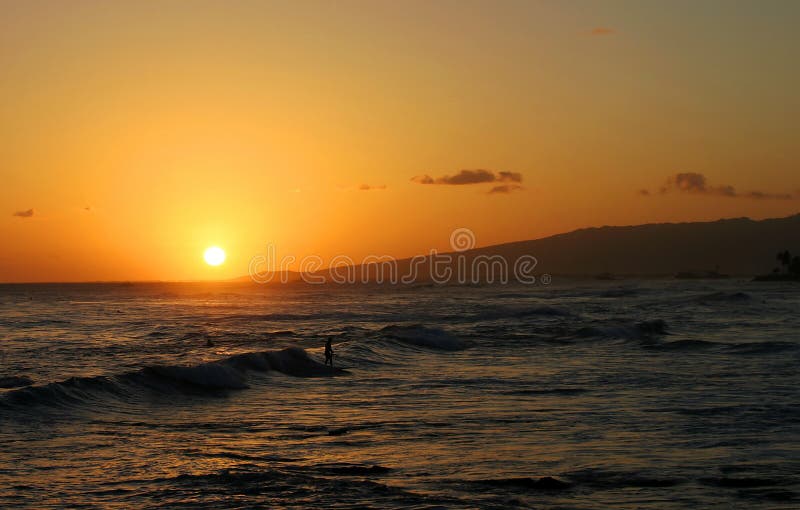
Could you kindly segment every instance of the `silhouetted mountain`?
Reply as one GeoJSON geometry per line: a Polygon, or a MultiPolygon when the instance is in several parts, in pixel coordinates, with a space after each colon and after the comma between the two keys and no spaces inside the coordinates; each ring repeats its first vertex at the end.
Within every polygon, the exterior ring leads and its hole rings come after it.
{"type": "MultiPolygon", "coordinates": [[[[460,269],[470,275],[478,274],[481,282],[489,275],[497,282],[501,270],[489,262],[501,260],[510,268],[522,257],[535,257],[537,263],[533,274],[588,276],[602,275],[653,276],[671,276],[677,273],[715,274],[717,270],[724,274],[749,276],[771,272],[777,266],[774,255],[784,249],[800,254],[800,213],[789,217],[755,221],[748,218],[725,219],[709,222],[647,224],[634,226],[608,226],[583,229],[539,239],[502,244],[448,254],[453,258],[449,263],[438,261],[438,274],[446,273],[449,266],[452,276],[447,281],[455,282],[460,269]],[[478,266],[479,271],[469,271],[478,266]]],[[[393,267],[388,264],[361,265],[337,270],[340,277],[354,277],[358,281],[375,281],[378,274],[385,281],[391,281],[391,272],[396,270],[395,279],[414,273],[416,282],[431,281],[432,262],[429,256],[418,260],[406,259],[398,260],[393,267]]],[[[315,273],[330,280],[331,269],[315,273]]],[[[289,280],[296,281],[300,275],[294,272],[289,280]]]]}
{"type": "Polygon", "coordinates": [[[537,272],[556,274],[588,275],[602,273],[633,275],[669,275],[684,271],[706,271],[718,268],[721,272],[736,275],[751,275],[770,272],[776,265],[775,254],[784,249],[800,252],[800,214],[784,218],[755,221],[748,218],[725,219],[712,222],[648,224],[635,226],[588,228],[536,240],[505,244],[474,250],[477,253],[496,253],[513,260],[523,254],[530,254],[538,259],[537,272]]]}

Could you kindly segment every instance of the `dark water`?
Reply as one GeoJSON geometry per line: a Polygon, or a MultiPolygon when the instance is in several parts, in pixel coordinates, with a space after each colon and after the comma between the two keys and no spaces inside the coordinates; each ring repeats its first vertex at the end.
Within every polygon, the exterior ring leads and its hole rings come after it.
{"type": "Polygon", "coordinates": [[[187,284],[0,286],[0,383],[11,388],[0,390],[0,507],[9,508],[322,508],[797,508],[800,503],[800,292],[797,286],[743,282],[558,282],[548,287],[277,287],[187,284]],[[334,335],[337,370],[321,365],[324,337],[334,335]]]}

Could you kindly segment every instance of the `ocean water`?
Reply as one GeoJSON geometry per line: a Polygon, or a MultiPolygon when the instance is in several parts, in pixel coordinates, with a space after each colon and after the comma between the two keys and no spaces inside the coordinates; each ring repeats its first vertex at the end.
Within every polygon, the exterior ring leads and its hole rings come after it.
{"type": "Polygon", "coordinates": [[[800,503],[800,297],[797,285],[739,281],[556,281],[550,286],[395,287],[265,286],[221,284],[0,285],[0,384],[0,465],[0,508],[797,508],[800,503]],[[335,369],[323,365],[323,344],[328,336],[334,337],[335,369]]]}

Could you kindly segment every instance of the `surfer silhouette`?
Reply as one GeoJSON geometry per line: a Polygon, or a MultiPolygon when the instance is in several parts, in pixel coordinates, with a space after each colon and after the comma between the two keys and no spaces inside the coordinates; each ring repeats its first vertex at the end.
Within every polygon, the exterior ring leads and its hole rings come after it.
{"type": "Polygon", "coordinates": [[[325,363],[326,365],[330,362],[331,367],[333,367],[333,358],[332,339],[329,337],[326,342],[325,347],[325,363]]]}

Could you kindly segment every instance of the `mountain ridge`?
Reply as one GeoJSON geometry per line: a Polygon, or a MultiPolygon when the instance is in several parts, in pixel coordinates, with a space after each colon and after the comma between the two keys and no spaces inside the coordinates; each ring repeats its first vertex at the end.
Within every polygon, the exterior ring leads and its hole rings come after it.
{"type": "MultiPolygon", "coordinates": [[[[703,222],[649,223],[636,225],[588,227],[537,239],[514,241],[456,252],[440,253],[438,257],[447,256],[461,258],[464,264],[473,264],[477,257],[502,257],[511,268],[522,256],[536,258],[536,274],[591,276],[601,274],[611,274],[625,276],[667,276],[686,271],[718,271],[739,276],[751,276],[772,271],[777,265],[774,254],[785,249],[800,254],[800,213],[785,217],[754,220],[747,217],[727,218],[703,222]]],[[[359,281],[391,281],[392,269],[376,264],[356,264],[353,268],[359,281]]],[[[420,262],[417,269],[420,276],[415,281],[430,281],[431,257],[419,255],[420,262]]],[[[408,275],[414,256],[395,260],[395,271],[408,275]]],[[[331,278],[331,267],[308,274],[331,278]]],[[[300,273],[289,272],[289,282],[301,279],[300,273]]],[[[493,275],[486,272],[477,279],[482,281],[493,275]]]]}

